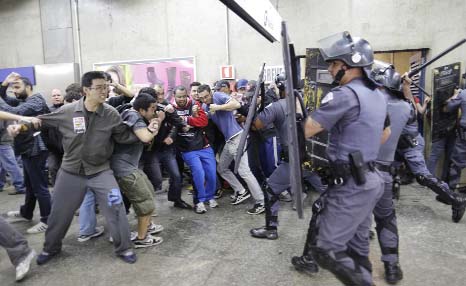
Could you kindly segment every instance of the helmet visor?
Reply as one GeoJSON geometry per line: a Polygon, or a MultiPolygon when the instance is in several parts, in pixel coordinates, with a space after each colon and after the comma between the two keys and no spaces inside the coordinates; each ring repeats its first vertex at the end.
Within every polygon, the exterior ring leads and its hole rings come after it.
{"type": "Polygon", "coordinates": [[[325,59],[326,58],[332,58],[347,54],[351,54],[353,50],[353,40],[349,32],[345,31],[345,32],[338,33],[322,39],[318,41],[319,48],[325,59]]]}

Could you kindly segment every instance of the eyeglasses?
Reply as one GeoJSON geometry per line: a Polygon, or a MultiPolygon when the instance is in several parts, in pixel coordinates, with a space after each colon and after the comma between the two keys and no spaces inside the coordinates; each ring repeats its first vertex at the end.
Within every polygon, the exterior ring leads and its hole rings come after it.
{"type": "Polygon", "coordinates": [[[108,90],[109,86],[107,85],[101,85],[103,86],[89,87],[89,89],[93,89],[97,91],[104,91],[108,90]]]}

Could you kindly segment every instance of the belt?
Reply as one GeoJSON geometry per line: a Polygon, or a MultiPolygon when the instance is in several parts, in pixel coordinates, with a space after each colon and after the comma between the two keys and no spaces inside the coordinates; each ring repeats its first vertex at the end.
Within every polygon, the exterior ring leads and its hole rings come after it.
{"type": "Polygon", "coordinates": [[[393,176],[394,175],[397,173],[397,168],[393,165],[388,165],[377,162],[375,162],[375,166],[379,171],[388,173],[393,176]]]}
{"type": "Polygon", "coordinates": [[[391,171],[391,165],[387,165],[379,163],[380,162],[375,162],[375,165],[378,170],[382,172],[385,172],[390,173],[391,171]]]}
{"type": "MultiPolygon", "coordinates": [[[[348,178],[353,176],[351,170],[351,166],[348,162],[344,162],[336,163],[331,163],[327,173],[325,174],[327,183],[330,185],[343,185],[348,179],[348,178]]],[[[375,171],[376,167],[374,161],[370,161],[361,165],[362,170],[368,172],[375,171]]]]}

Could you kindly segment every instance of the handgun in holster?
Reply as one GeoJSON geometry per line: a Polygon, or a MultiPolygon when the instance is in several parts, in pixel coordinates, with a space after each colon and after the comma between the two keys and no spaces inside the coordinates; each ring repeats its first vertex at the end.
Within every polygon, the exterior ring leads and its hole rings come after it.
{"type": "Polygon", "coordinates": [[[362,185],[366,183],[365,169],[365,165],[362,153],[360,151],[356,151],[349,154],[349,158],[351,173],[357,185],[362,185]]]}

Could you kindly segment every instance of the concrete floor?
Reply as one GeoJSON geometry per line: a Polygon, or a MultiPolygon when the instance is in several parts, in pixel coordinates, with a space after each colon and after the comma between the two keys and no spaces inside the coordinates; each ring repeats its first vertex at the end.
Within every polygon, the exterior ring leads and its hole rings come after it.
{"type": "MultiPolygon", "coordinates": [[[[213,285],[341,285],[328,271],[321,271],[313,277],[296,272],[290,264],[291,256],[301,253],[310,216],[310,198],[306,202],[306,218],[300,221],[289,203],[283,203],[280,218],[279,239],[275,241],[258,240],[249,236],[249,228],[263,225],[263,216],[252,216],[245,213],[251,202],[237,206],[230,205],[228,192],[220,201],[220,208],[209,211],[202,216],[190,211],[174,209],[166,200],[165,194],[156,195],[158,217],[154,220],[166,228],[161,234],[165,240],[161,245],[136,251],[139,259],[135,265],[129,265],[114,257],[112,246],[106,236],[82,243],[77,242],[77,218],[73,223],[64,241],[63,253],[43,267],[33,264],[30,274],[21,284],[38,286],[69,285],[213,285]]],[[[399,231],[401,235],[400,252],[404,278],[398,285],[450,285],[465,285],[466,275],[464,268],[466,261],[466,221],[456,224],[451,222],[451,209],[435,201],[434,196],[429,190],[416,185],[403,186],[397,208],[399,231]]],[[[14,285],[14,271],[4,251],[0,249],[0,286],[14,285]]],[[[375,239],[371,246],[371,260],[374,266],[375,285],[385,285],[383,278],[383,264],[379,261],[380,253],[378,244],[375,239]]],[[[17,209],[24,198],[20,196],[8,196],[4,191],[0,196],[0,214],[17,209]]],[[[44,234],[26,235],[31,246],[40,252],[44,234]]],[[[33,224],[21,222],[13,224],[22,234],[33,224]]],[[[133,215],[128,215],[133,228],[137,225],[133,215]]],[[[99,225],[105,222],[99,215],[99,225]]],[[[185,200],[190,201],[190,197],[184,193],[185,200]]]]}

